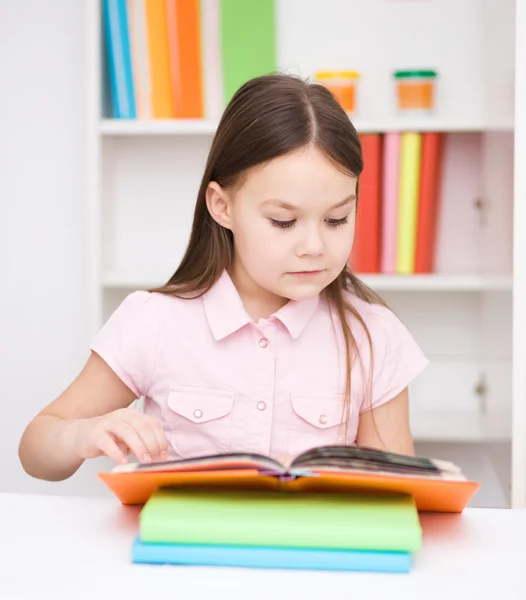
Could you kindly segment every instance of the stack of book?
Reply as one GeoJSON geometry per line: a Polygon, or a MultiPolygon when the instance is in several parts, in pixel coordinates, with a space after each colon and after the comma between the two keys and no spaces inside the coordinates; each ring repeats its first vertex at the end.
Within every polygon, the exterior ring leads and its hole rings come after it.
{"type": "Polygon", "coordinates": [[[100,472],[98,476],[123,504],[141,504],[140,527],[133,548],[133,560],[138,563],[187,564],[406,572],[410,569],[412,554],[420,549],[421,538],[418,511],[461,512],[480,487],[478,483],[467,479],[459,467],[447,461],[348,446],[321,446],[307,451],[283,463],[263,454],[231,453],[175,459],[154,463],[117,465],[110,472],[100,472]]]}
{"type": "Polygon", "coordinates": [[[339,494],[295,494],[279,492],[183,490],[162,489],[155,492],[146,503],[140,515],[140,530],[133,546],[133,561],[137,563],[329,570],[351,570],[385,572],[410,572],[412,555],[420,549],[422,536],[417,509],[412,497],[403,495],[377,496],[339,494]]]}
{"type": "Polygon", "coordinates": [[[355,273],[414,274],[433,273],[436,268],[437,234],[440,224],[441,185],[443,178],[444,133],[408,131],[404,132],[374,133],[360,135],[365,169],[360,176],[355,237],[350,259],[351,268],[355,273]]]}

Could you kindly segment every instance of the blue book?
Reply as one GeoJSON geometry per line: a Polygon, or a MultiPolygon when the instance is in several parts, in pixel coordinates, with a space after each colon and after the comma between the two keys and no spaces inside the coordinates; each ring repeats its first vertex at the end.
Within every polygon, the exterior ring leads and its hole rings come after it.
{"type": "Polygon", "coordinates": [[[297,548],[279,548],[236,546],[202,545],[157,543],[145,543],[137,536],[133,544],[132,553],[133,562],[137,564],[188,565],[285,569],[329,570],[334,571],[359,571],[401,573],[409,573],[412,561],[412,554],[408,552],[377,551],[328,550],[297,548]]]}
{"type": "Polygon", "coordinates": [[[104,25],[108,60],[113,113],[113,118],[125,118],[132,119],[136,118],[136,111],[132,70],[131,55],[126,7],[126,0],[104,0],[103,6],[104,14],[104,25]]]}

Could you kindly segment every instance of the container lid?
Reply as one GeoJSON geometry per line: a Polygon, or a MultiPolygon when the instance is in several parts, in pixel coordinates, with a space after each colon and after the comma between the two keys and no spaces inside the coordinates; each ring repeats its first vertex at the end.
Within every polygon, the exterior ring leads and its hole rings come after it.
{"type": "Polygon", "coordinates": [[[333,71],[320,71],[315,74],[316,78],[319,79],[345,78],[349,78],[356,79],[360,77],[360,73],[357,71],[340,71],[337,70],[333,71]]]}
{"type": "Polygon", "coordinates": [[[401,78],[432,78],[437,76],[437,72],[433,70],[402,70],[394,72],[394,77],[398,79],[401,78]]]}

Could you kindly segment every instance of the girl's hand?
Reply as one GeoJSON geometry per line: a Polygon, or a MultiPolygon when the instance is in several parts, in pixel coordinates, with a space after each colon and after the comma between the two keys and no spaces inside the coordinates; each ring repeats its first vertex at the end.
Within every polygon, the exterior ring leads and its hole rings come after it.
{"type": "Polygon", "coordinates": [[[145,463],[157,460],[165,460],[168,455],[168,443],[162,425],[155,419],[132,408],[122,408],[101,416],[74,421],[72,436],[73,451],[79,458],[86,459],[105,455],[119,463],[128,463],[127,455],[133,453],[139,461],[145,463]]]}

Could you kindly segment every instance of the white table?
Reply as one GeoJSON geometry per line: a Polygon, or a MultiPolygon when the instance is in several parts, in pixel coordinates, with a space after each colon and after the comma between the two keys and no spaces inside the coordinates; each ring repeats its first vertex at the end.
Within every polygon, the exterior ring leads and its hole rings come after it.
{"type": "Polygon", "coordinates": [[[14,494],[0,494],[0,599],[43,598],[153,600],[173,599],[204,600],[232,599],[271,600],[296,598],[388,600],[433,599],[526,599],[526,511],[498,509],[466,509],[462,515],[426,514],[421,517],[424,530],[423,550],[416,555],[412,572],[408,574],[378,574],[137,565],[131,564],[131,543],[137,531],[139,507],[124,507],[114,498],[88,498],[14,494]]]}

